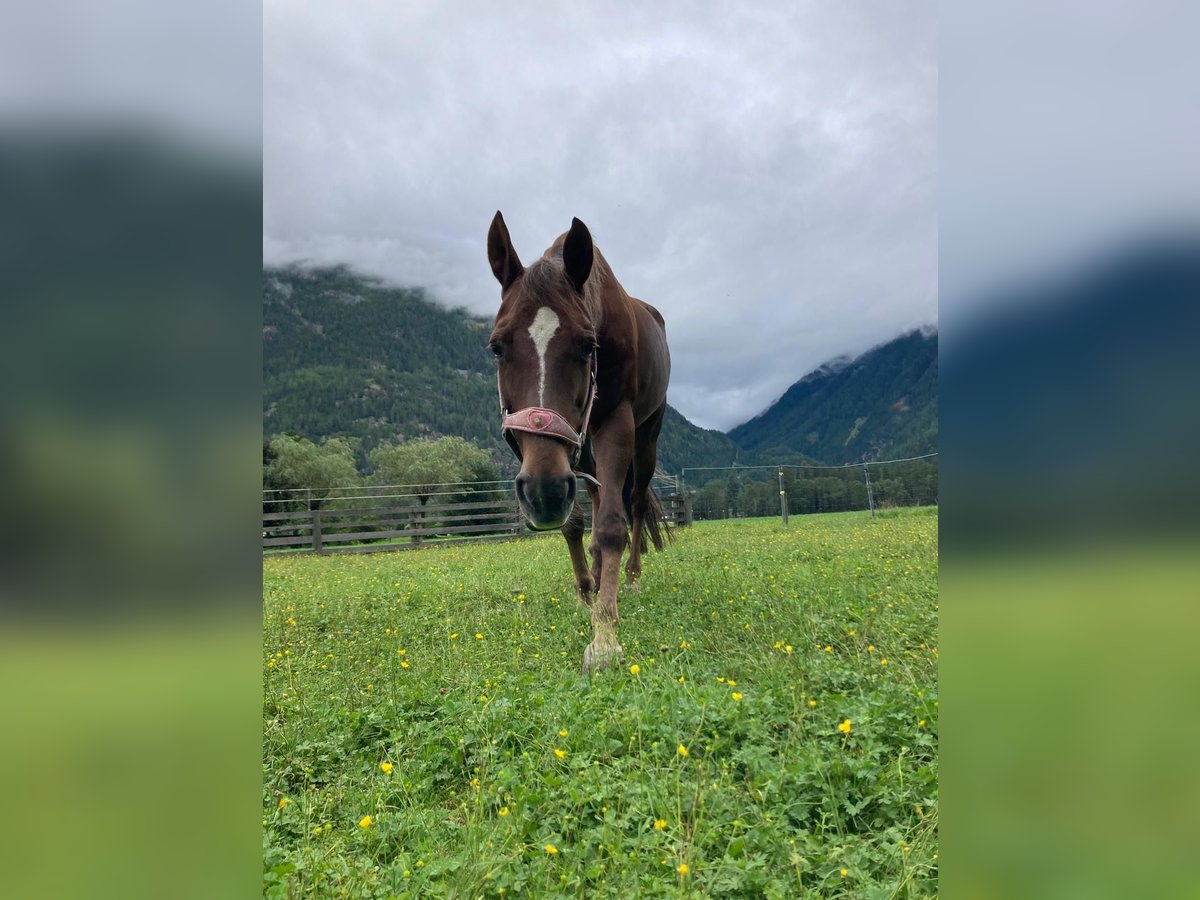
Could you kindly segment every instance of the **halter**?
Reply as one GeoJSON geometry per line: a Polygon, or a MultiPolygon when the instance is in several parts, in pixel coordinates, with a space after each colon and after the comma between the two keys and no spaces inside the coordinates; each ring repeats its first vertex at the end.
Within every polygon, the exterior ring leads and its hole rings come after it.
{"type": "Polygon", "coordinates": [[[521,431],[561,440],[570,446],[569,456],[571,468],[576,476],[589,482],[599,489],[600,484],[594,477],[578,470],[583,443],[586,437],[597,386],[597,352],[592,353],[588,389],[581,426],[578,432],[570,425],[562,415],[552,409],[541,407],[529,407],[510,413],[503,405],[498,373],[497,385],[502,417],[501,428],[504,437],[518,459],[522,460],[522,453],[512,432],[521,431]]]}

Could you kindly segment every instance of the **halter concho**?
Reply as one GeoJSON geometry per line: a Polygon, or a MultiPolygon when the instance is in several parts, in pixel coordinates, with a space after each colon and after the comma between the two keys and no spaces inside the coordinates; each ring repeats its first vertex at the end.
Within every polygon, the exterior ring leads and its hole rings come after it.
{"type": "MultiPolygon", "coordinates": [[[[520,431],[557,439],[570,445],[570,464],[575,475],[588,481],[598,488],[600,483],[592,476],[577,470],[583,444],[586,436],[597,385],[596,354],[592,354],[588,391],[581,426],[578,432],[556,411],[542,407],[529,407],[510,413],[504,408],[502,395],[500,399],[502,419],[501,426],[502,434],[518,459],[522,459],[522,454],[512,432],[520,431]]],[[[500,393],[498,376],[497,380],[498,396],[500,393]]]]}

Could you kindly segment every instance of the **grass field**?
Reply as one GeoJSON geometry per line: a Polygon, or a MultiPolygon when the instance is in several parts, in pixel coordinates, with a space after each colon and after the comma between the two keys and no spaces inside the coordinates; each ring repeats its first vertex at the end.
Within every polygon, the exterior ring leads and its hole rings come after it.
{"type": "Polygon", "coordinates": [[[624,665],[586,680],[578,674],[590,620],[576,602],[565,545],[557,534],[515,542],[378,554],[264,559],[264,892],[269,896],[426,897],[528,896],[913,897],[937,893],[937,516],[932,509],[794,517],[787,528],[767,519],[704,523],[682,530],[668,552],[646,556],[642,593],[619,596],[624,665]]]}

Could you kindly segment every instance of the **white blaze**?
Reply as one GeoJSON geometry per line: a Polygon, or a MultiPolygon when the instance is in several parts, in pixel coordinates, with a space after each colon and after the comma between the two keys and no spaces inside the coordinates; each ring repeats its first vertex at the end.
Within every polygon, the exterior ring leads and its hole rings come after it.
{"type": "Polygon", "coordinates": [[[545,355],[549,342],[558,329],[560,321],[556,313],[548,307],[541,307],[528,329],[538,355],[539,369],[539,406],[544,406],[544,393],[546,369],[545,355]]]}

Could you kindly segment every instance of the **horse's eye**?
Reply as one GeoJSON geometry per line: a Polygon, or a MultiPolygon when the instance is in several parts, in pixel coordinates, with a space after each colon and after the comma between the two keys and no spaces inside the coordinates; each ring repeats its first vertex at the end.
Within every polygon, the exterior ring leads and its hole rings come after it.
{"type": "Polygon", "coordinates": [[[593,341],[585,341],[580,348],[580,354],[583,359],[590,359],[595,352],[596,346],[593,341]]]}
{"type": "Polygon", "coordinates": [[[502,358],[504,353],[504,344],[496,339],[488,344],[488,348],[497,359],[502,358]]]}

